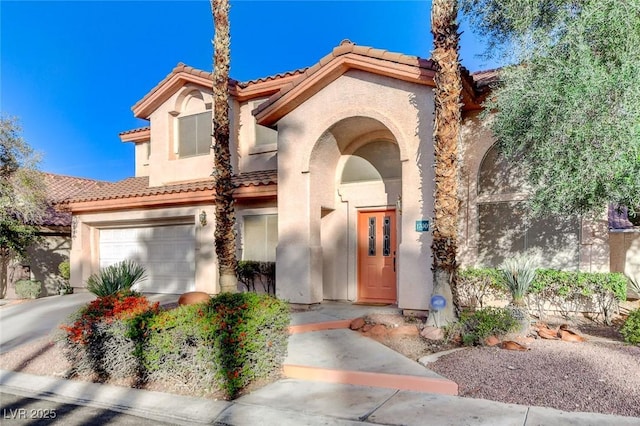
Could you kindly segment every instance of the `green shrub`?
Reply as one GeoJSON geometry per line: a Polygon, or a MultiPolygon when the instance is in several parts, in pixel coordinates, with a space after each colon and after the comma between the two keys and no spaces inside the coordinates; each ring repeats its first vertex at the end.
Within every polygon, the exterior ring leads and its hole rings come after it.
{"type": "Polygon", "coordinates": [[[119,292],[128,291],[137,283],[146,279],[146,272],[145,268],[131,260],[126,260],[102,269],[97,273],[90,276],[87,280],[87,290],[100,297],[112,295],[119,292]]]}
{"type": "Polygon", "coordinates": [[[237,267],[238,279],[247,289],[247,291],[256,291],[255,286],[256,280],[260,282],[265,292],[269,294],[275,295],[275,262],[257,261],[247,260],[238,261],[237,267]]]}
{"type": "Polygon", "coordinates": [[[620,330],[620,332],[624,338],[625,342],[636,345],[640,345],[640,309],[636,309],[630,313],[628,317],[620,330]]]}
{"type": "Polygon", "coordinates": [[[464,311],[461,315],[459,322],[455,323],[446,333],[450,335],[459,333],[462,338],[463,344],[468,346],[482,344],[487,337],[494,335],[499,337],[515,330],[518,326],[518,322],[513,316],[511,310],[504,308],[489,308],[478,309],[477,311],[464,311]]]}
{"type": "Polygon", "coordinates": [[[144,355],[144,364],[150,378],[157,380],[175,382],[197,386],[206,391],[218,389],[223,390],[227,398],[234,398],[240,390],[255,380],[268,377],[279,372],[286,353],[290,317],[287,304],[268,295],[260,295],[253,293],[226,293],[214,297],[209,303],[182,307],[161,313],[151,320],[144,355]]]}
{"type": "Polygon", "coordinates": [[[542,316],[544,303],[549,302],[561,308],[564,316],[577,312],[578,307],[589,301],[593,300],[599,316],[602,316],[605,324],[611,324],[612,316],[618,306],[618,302],[626,299],[627,278],[621,273],[596,273],[572,271],[561,271],[549,269],[537,269],[536,277],[530,289],[531,298],[537,305],[542,316]]]}
{"type": "Polygon", "coordinates": [[[504,278],[499,270],[492,268],[465,268],[458,271],[458,291],[462,304],[473,309],[483,307],[485,302],[485,297],[491,296],[498,298],[503,298],[505,294],[502,283],[504,278]]]}
{"type": "Polygon", "coordinates": [[[58,269],[61,277],[66,280],[70,279],[71,268],[70,267],[70,262],[69,260],[65,260],[58,265],[58,269]]]}
{"type": "Polygon", "coordinates": [[[23,299],[33,299],[37,298],[40,294],[42,290],[42,284],[40,281],[32,280],[20,280],[15,283],[15,291],[17,296],[23,299]]]}
{"type": "Polygon", "coordinates": [[[94,374],[103,379],[111,377],[119,378],[132,377],[142,379],[145,375],[141,368],[141,358],[146,337],[146,323],[159,312],[159,304],[151,302],[142,295],[132,292],[124,292],[97,298],[79,310],[70,318],[69,323],[61,326],[65,334],[61,342],[66,357],[70,361],[75,372],[83,374],[94,374]]]}
{"type": "Polygon", "coordinates": [[[255,291],[255,281],[259,272],[259,266],[257,261],[243,260],[238,261],[237,269],[238,280],[246,287],[247,291],[255,291]]]}
{"type": "Polygon", "coordinates": [[[210,302],[179,307],[169,311],[160,311],[157,303],[153,304],[137,293],[126,292],[98,298],[77,312],[63,328],[64,335],[61,341],[66,355],[76,372],[94,374],[101,378],[135,378],[139,384],[149,379],[202,389],[204,393],[222,391],[226,397],[233,398],[245,387],[254,381],[278,374],[286,355],[290,317],[287,303],[268,295],[252,293],[224,294],[212,298],[210,302]]]}
{"type": "Polygon", "coordinates": [[[516,306],[525,306],[524,297],[528,294],[529,288],[535,277],[536,270],[533,264],[533,259],[526,256],[518,256],[505,259],[500,268],[504,277],[503,283],[510,294],[512,299],[512,304],[516,306]]]}

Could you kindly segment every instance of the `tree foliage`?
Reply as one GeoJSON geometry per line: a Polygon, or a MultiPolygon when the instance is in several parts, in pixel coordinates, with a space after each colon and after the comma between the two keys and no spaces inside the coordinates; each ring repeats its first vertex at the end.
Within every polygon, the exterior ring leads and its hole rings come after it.
{"type": "Polygon", "coordinates": [[[492,39],[489,53],[495,56],[509,57],[517,64],[503,68],[500,74],[500,82],[485,105],[491,113],[488,122],[504,155],[512,161],[521,161],[533,192],[531,204],[535,213],[598,213],[609,203],[630,206],[640,206],[640,27],[640,2],[636,0],[560,0],[529,2],[513,0],[461,0],[463,8],[478,31],[492,39]]]}
{"type": "Polygon", "coordinates": [[[16,118],[0,116],[0,297],[4,297],[6,291],[8,263],[12,255],[22,255],[30,244],[34,242],[37,237],[37,229],[36,225],[45,212],[46,207],[44,182],[41,174],[37,171],[38,157],[21,136],[21,129],[16,118]]]}

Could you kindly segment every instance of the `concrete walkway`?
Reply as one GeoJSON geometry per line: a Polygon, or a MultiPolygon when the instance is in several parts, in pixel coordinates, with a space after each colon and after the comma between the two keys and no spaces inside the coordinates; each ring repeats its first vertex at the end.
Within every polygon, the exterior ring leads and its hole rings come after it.
{"type": "Polygon", "coordinates": [[[291,366],[318,373],[311,377],[282,379],[231,402],[181,396],[108,385],[65,380],[0,370],[0,392],[111,410],[173,424],[276,425],[344,425],[367,424],[408,425],[640,425],[640,419],[587,413],[570,413],[546,408],[522,406],[451,396],[451,382],[379,344],[343,328],[349,320],[375,310],[389,312],[389,308],[375,308],[352,305],[326,303],[309,311],[293,314],[293,329],[298,331],[291,336],[284,372],[291,376],[291,366]],[[426,383],[434,388],[426,392],[423,387],[426,383]],[[359,382],[365,377],[366,383],[359,382]]]}

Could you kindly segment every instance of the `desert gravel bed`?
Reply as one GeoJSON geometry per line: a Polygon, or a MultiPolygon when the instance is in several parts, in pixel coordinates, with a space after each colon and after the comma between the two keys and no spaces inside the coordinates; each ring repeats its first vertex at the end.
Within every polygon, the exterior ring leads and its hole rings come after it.
{"type": "Polygon", "coordinates": [[[535,340],[526,352],[503,350],[496,347],[481,347],[467,348],[442,357],[426,367],[458,383],[460,396],[486,399],[509,403],[550,407],[567,411],[579,411],[640,417],[640,347],[613,343],[592,342],[578,343],[544,340],[535,340]]]}

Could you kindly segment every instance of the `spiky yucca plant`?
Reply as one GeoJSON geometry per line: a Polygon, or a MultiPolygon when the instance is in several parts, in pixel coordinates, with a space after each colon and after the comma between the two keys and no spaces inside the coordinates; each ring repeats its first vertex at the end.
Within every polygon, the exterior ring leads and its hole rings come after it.
{"type": "Polygon", "coordinates": [[[536,270],[532,258],[527,256],[516,256],[514,257],[505,259],[500,268],[504,277],[506,286],[510,293],[512,298],[512,304],[520,307],[525,306],[524,299],[535,277],[536,270]]]}
{"type": "Polygon", "coordinates": [[[133,261],[126,260],[121,262],[111,265],[102,269],[97,273],[91,275],[87,280],[87,290],[99,297],[112,295],[122,291],[130,291],[133,285],[146,279],[147,277],[145,268],[133,261]]]}
{"type": "Polygon", "coordinates": [[[527,334],[530,324],[530,317],[524,299],[535,277],[536,269],[532,258],[525,255],[521,255],[505,259],[500,268],[503,274],[505,285],[513,298],[509,307],[513,316],[519,321],[520,325],[519,334],[527,334]]]}

